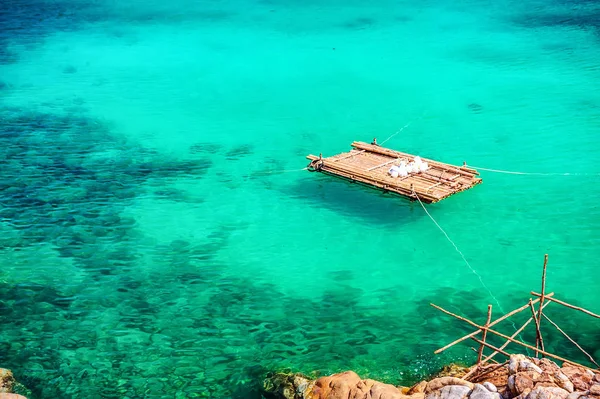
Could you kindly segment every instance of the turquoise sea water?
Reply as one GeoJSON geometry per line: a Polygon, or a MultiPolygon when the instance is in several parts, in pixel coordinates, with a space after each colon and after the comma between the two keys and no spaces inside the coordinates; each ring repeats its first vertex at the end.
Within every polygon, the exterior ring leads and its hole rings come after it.
{"type": "MultiPolygon", "coordinates": [[[[352,369],[364,376],[407,385],[451,361],[473,362],[469,343],[437,357],[432,352],[470,329],[430,308],[430,301],[482,322],[489,303],[497,315],[527,302],[530,289],[539,290],[543,255],[549,253],[548,288],[561,298],[600,312],[597,263],[600,249],[600,6],[590,1],[350,1],[148,1],[144,2],[7,0],[0,7],[0,366],[11,368],[38,398],[257,398],[259,380],[267,371],[289,369],[318,375],[352,369]],[[347,150],[353,140],[385,139],[408,123],[412,124],[385,144],[392,148],[451,163],[519,171],[588,174],[565,176],[512,175],[482,172],[483,184],[428,208],[479,275],[475,275],[418,204],[302,170],[307,153],[330,155],[347,150]]],[[[600,357],[599,321],[552,306],[547,313],[596,357],[600,357]]],[[[584,361],[546,322],[547,348],[584,361]]]]}

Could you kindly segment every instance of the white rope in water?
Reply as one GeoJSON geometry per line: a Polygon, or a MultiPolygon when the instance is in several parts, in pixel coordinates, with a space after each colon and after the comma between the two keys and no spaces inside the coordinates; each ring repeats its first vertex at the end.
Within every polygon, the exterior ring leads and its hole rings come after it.
{"type": "MultiPolygon", "coordinates": [[[[285,170],[267,171],[254,173],[254,175],[265,175],[277,173],[281,173],[296,172],[305,171],[309,168],[306,167],[301,169],[285,170]]],[[[411,121],[398,130],[383,141],[379,144],[382,145],[388,141],[392,138],[397,135],[414,122],[422,118],[425,114],[425,112],[423,112],[423,114],[419,117],[411,121]]]]}
{"type": "Polygon", "coordinates": [[[471,271],[471,272],[477,276],[481,284],[488,292],[491,297],[496,303],[502,313],[505,313],[503,309],[498,300],[487,285],[484,282],[481,275],[472,267],[462,252],[438,223],[428,211],[414,190],[413,189],[413,193],[416,198],[425,212],[433,222],[444,235],[448,241],[452,244],[455,249],[460,255],[465,263],[471,271]]]}
{"type": "Polygon", "coordinates": [[[412,121],[405,125],[397,131],[391,135],[386,139],[379,144],[382,145],[384,144],[392,138],[401,132],[406,128],[412,124],[412,121]]]}
{"type": "MultiPolygon", "coordinates": [[[[428,211],[414,190],[413,189],[413,193],[417,199],[421,206],[425,212],[433,222],[444,235],[448,241],[452,244],[455,249],[460,255],[465,263],[471,271],[471,272],[477,276],[481,284],[487,291],[491,297],[496,303],[498,307],[502,314],[506,313],[503,309],[499,301],[489,288],[484,282],[481,276],[470,264],[462,252],[438,223],[428,211]]],[[[516,332],[517,327],[513,321],[509,320],[516,332]]],[[[526,348],[528,356],[529,354],[529,350],[530,349],[526,348]]],[[[520,333],[519,338],[523,341],[520,333]]]]}
{"type": "Polygon", "coordinates": [[[531,172],[509,171],[506,170],[492,169],[475,166],[467,165],[470,168],[479,170],[505,174],[522,175],[548,176],[600,176],[600,173],[551,173],[531,172]]]}
{"type": "Polygon", "coordinates": [[[419,117],[411,121],[405,125],[397,131],[391,135],[379,144],[380,145],[382,145],[397,135],[414,122],[422,118],[425,114],[425,112],[423,112],[423,114],[419,117]]]}

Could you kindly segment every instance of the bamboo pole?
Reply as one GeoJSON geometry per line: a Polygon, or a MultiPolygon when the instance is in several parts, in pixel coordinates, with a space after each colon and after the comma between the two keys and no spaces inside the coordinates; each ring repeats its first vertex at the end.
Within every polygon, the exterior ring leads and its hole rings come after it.
{"type": "MultiPolygon", "coordinates": [[[[530,323],[530,322],[534,320],[533,318],[529,318],[523,325],[522,327],[521,327],[514,333],[511,336],[513,339],[523,331],[530,323]]],[[[484,363],[493,358],[498,352],[493,352],[492,354],[485,358],[482,362],[484,363]]],[[[501,347],[500,345],[500,349],[503,349],[510,344],[511,341],[507,340],[501,347]]],[[[546,302],[544,305],[544,308],[550,304],[550,302],[546,302]]]]}
{"type": "MultiPolygon", "coordinates": [[[[490,368],[490,370],[484,370],[483,373],[477,375],[477,378],[481,378],[483,376],[493,372],[505,366],[509,363],[508,359],[506,362],[500,363],[496,362],[497,366],[490,368]]],[[[466,375],[461,378],[465,380],[466,380],[472,376],[477,369],[473,369],[466,375]]]]}
{"type": "MultiPolygon", "coordinates": [[[[399,157],[414,158],[415,155],[397,151],[382,147],[376,146],[361,142],[352,142],[352,147],[365,150],[382,155],[396,158],[399,157]]],[[[476,171],[472,172],[466,171],[457,166],[425,158],[422,158],[423,161],[428,163],[433,169],[438,169],[456,173],[470,179],[477,179],[478,172],[476,171]]]]}
{"type": "MultiPolygon", "coordinates": [[[[323,159],[321,170],[336,175],[349,178],[355,181],[360,181],[381,188],[396,192],[400,194],[414,198],[412,190],[399,182],[397,181],[383,180],[371,174],[365,172],[364,170],[357,167],[342,163],[335,163],[329,159],[323,159]]],[[[423,202],[435,202],[441,199],[423,192],[427,185],[416,184],[417,180],[412,179],[412,183],[420,198],[426,200],[423,202]]],[[[308,156],[307,159],[311,159],[315,156],[308,156]]]]}
{"type": "Polygon", "coordinates": [[[358,155],[365,152],[365,150],[357,150],[356,152],[350,151],[346,156],[338,158],[336,158],[330,159],[334,162],[335,162],[349,158],[354,157],[352,156],[358,155]]]}
{"type": "Polygon", "coordinates": [[[546,315],[544,313],[543,317],[545,318],[560,332],[571,342],[585,354],[590,360],[595,365],[600,368],[600,366],[589,353],[588,353],[575,341],[568,335],[554,322],[546,315]]]}
{"type": "MultiPolygon", "coordinates": [[[[536,319],[537,334],[536,344],[536,348],[540,346],[542,350],[544,350],[544,346],[540,328],[541,322],[542,312],[542,308],[545,298],[546,273],[547,270],[548,254],[545,254],[544,260],[542,277],[541,294],[538,313],[536,319]]],[[[538,352],[536,349],[536,357],[538,356],[538,352]]]]}
{"type": "MultiPolygon", "coordinates": [[[[489,328],[488,329],[489,332],[508,340],[517,344],[536,351],[536,348],[528,344],[521,342],[510,337],[504,334],[489,328]]],[[[466,322],[474,327],[479,329],[483,329],[483,327],[478,325],[472,321],[448,311],[436,305],[431,304],[436,308],[441,311],[458,319],[466,322]]],[[[588,369],[591,368],[550,353],[543,350],[539,350],[540,353],[558,360],[565,362],[588,369]]],[[[475,340],[480,343],[483,342],[473,337],[471,339],[475,340]]],[[[484,343],[485,346],[490,347],[490,345],[484,343]]],[[[504,354],[507,352],[499,352],[504,354]]]]}
{"type": "MultiPolygon", "coordinates": [[[[567,303],[554,298],[549,298],[549,295],[546,295],[545,298],[554,302],[562,305],[566,307],[580,311],[596,318],[600,318],[600,315],[591,312],[583,308],[577,306],[571,305],[567,303]]],[[[541,294],[532,291],[531,294],[538,297],[541,297],[541,294]]]]}
{"type": "MultiPolygon", "coordinates": [[[[327,173],[337,176],[344,177],[351,180],[360,182],[403,195],[409,197],[413,197],[411,191],[399,184],[395,184],[391,185],[370,175],[367,175],[361,170],[341,164],[333,164],[323,161],[321,168],[321,171],[327,173]]],[[[435,202],[437,199],[426,195],[425,202],[435,202]]]]}
{"type": "MultiPolygon", "coordinates": [[[[445,346],[436,350],[434,353],[438,354],[457,344],[474,336],[481,332],[481,330],[477,330],[452,342],[445,346]]],[[[501,317],[490,324],[489,327],[492,327],[502,321],[528,308],[530,304],[527,304],[510,312],[501,317]]],[[[552,297],[555,293],[549,293],[546,298],[552,297]]],[[[537,299],[532,302],[535,304],[540,301],[537,299]]],[[[431,306],[438,307],[434,304],[430,303],[431,306]]]]}
{"type": "MultiPolygon", "coordinates": [[[[476,353],[478,353],[478,349],[475,348],[471,346],[470,349],[476,353]]],[[[498,362],[492,359],[491,362],[495,364],[498,364],[498,362]]],[[[479,367],[477,366],[479,365],[475,365],[475,368],[479,367]]],[[[482,364],[483,366],[483,363],[482,364]]]]}
{"type": "Polygon", "coordinates": [[[434,351],[434,354],[438,354],[455,345],[461,342],[473,337],[481,332],[481,330],[478,330],[474,332],[460,338],[450,343],[445,346],[434,351]]]}
{"type": "Polygon", "coordinates": [[[498,348],[479,339],[474,337],[471,338],[471,339],[479,343],[484,346],[485,346],[506,356],[510,358],[510,354],[498,348]]]}
{"type": "MultiPolygon", "coordinates": [[[[485,342],[487,334],[487,329],[489,326],[491,318],[492,312],[492,305],[488,305],[488,309],[487,318],[486,322],[484,326],[482,337],[483,342],[485,342]]],[[[479,349],[478,354],[477,364],[480,364],[482,358],[484,345],[480,345],[479,349]]]]}
{"type": "Polygon", "coordinates": [[[536,359],[538,356],[538,349],[541,344],[541,349],[544,350],[543,341],[543,340],[540,329],[540,324],[538,319],[531,299],[530,298],[529,303],[533,319],[535,321],[536,329],[536,348],[535,355],[536,359]]]}
{"type": "MultiPolygon", "coordinates": [[[[411,154],[401,152],[382,147],[376,146],[362,142],[354,142],[350,145],[355,148],[372,152],[397,158],[401,156],[409,158],[414,158],[415,156],[411,154]]],[[[463,170],[458,166],[453,165],[429,159],[422,158],[423,162],[428,162],[429,166],[433,166],[460,174],[467,177],[474,178],[479,173],[475,171],[475,173],[463,170]]]]}
{"type": "Polygon", "coordinates": [[[401,159],[399,158],[395,158],[397,159],[388,160],[388,161],[377,165],[366,169],[366,171],[370,172],[371,171],[387,165],[391,163],[393,163],[401,159]]]}

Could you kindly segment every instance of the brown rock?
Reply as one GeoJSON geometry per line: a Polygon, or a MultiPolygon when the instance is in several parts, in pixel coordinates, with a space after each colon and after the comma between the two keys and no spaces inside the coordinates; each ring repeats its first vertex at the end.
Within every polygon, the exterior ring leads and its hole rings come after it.
{"type": "Polygon", "coordinates": [[[536,371],[530,369],[526,371],[522,371],[510,376],[507,382],[512,397],[522,396],[537,387],[558,387],[553,376],[543,371],[541,375],[536,371]]]}
{"type": "Polygon", "coordinates": [[[527,397],[527,399],[567,399],[569,393],[565,390],[561,388],[555,387],[537,387],[531,391],[527,397]]]}
{"type": "Polygon", "coordinates": [[[600,396],[600,384],[594,384],[590,387],[589,391],[589,394],[593,395],[600,396]]]}
{"type": "MultiPolygon", "coordinates": [[[[389,384],[379,383],[374,383],[370,390],[370,398],[375,399],[404,399],[409,397],[404,395],[394,386],[389,384]]],[[[358,399],[369,398],[369,396],[351,396],[350,399],[358,399]]]]}
{"type": "Polygon", "coordinates": [[[561,370],[569,379],[573,384],[575,390],[580,391],[586,391],[589,389],[592,382],[592,376],[584,368],[565,363],[561,369],[561,370]]]}
{"type": "Polygon", "coordinates": [[[351,371],[345,371],[347,372],[331,375],[333,376],[322,377],[317,380],[313,386],[310,398],[313,399],[348,399],[352,388],[356,388],[357,384],[361,381],[360,377],[355,373],[351,371]]]}
{"type": "Polygon", "coordinates": [[[366,380],[362,380],[358,381],[354,387],[350,387],[350,392],[349,390],[348,398],[367,398],[373,385],[377,384],[377,382],[373,380],[368,379],[366,380]]]}
{"type": "MultiPolygon", "coordinates": [[[[492,372],[485,374],[480,377],[474,376],[476,377],[470,380],[475,383],[482,383],[486,381],[491,383],[497,387],[499,393],[504,395],[508,389],[507,385],[509,376],[507,367],[502,367],[492,372]]],[[[496,365],[493,365],[489,367],[496,367],[496,365]]]]}
{"type": "Polygon", "coordinates": [[[27,398],[21,395],[12,393],[4,393],[0,392],[0,399],[27,399],[27,398]]]}
{"type": "Polygon", "coordinates": [[[533,375],[534,384],[546,384],[543,386],[558,386],[553,375],[547,372],[543,372],[537,376],[533,375]]]}
{"type": "Polygon", "coordinates": [[[549,359],[547,358],[541,358],[543,359],[539,359],[537,363],[540,368],[544,371],[548,372],[550,374],[554,374],[560,371],[560,367],[555,363],[549,359]]]}
{"type": "Polygon", "coordinates": [[[11,393],[15,384],[15,380],[13,375],[11,371],[7,369],[0,368],[0,393],[11,393]]]}
{"type": "Polygon", "coordinates": [[[573,384],[565,374],[559,369],[559,370],[555,371],[553,375],[556,383],[558,386],[566,390],[571,393],[574,392],[574,386],[573,384]]]}
{"type": "Polygon", "coordinates": [[[519,371],[527,371],[529,370],[534,371],[540,374],[544,371],[543,370],[533,362],[529,360],[524,360],[519,363],[519,371]]]}
{"type": "Polygon", "coordinates": [[[407,394],[410,395],[417,393],[424,393],[428,383],[424,380],[420,382],[411,387],[408,391],[407,394]]]}
{"type": "Polygon", "coordinates": [[[567,399],[578,399],[582,396],[584,396],[588,393],[586,392],[579,392],[575,391],[577,392],[570,393],[567,399]]]}
{"type": "Polygon", "coordinates": [[[331,376],[319,378],[303,396],[307,399],[417,399],[403,394],[398,388],[392,385],[379,382],[369,379],[361,380],[357,374],[351,371],[348,371],[343,373],[335,374],[331,376]]]}
{"type": "Polygon", "coordinates": [[[441,377],[432,380],[428,382],[425,391],[426,394],[434,391],[439,390],[445,386],[453,385],[457,385],[466,386],[472,389],[474,385],[473,383],[454,377],[441,377]]]}
{"type": "Polygon", "coordinates": [[[516,397],[528,389],[531,390],[534,388],[534,380],[530,374],[526,372],[521,372],[515,375],[514,386],[514,393],[516,397]]]}

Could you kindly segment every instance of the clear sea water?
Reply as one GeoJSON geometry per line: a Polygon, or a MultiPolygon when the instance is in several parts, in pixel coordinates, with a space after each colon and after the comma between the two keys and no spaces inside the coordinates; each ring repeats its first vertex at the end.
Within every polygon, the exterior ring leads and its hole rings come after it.
{"type": "MultiPolygon", "coordinates": [[[[468,342],[438,357],[432,352],[470,329],[429,307],[430,301],[483,323],[488,303],[497,315],[527,302],[530,290],[539,290],[544,253],[549,253],[548,288],[561,298],[600,312],[600,291],[597,278],[600,253],[600,5],[594,1],[549,0],[449,1],[316,1],[278,0],[216,1],[3,0],[0,11],[0,366],[11,368],[36,398],[259,398],[260,379],[267,371],[290,370],[319,375],[352,369],[362,376],[407,385],[453,361],[471,363],[475,358],[468,342]],[[510,175],[482,171],[483,185],[426,208],[453,240],[479,276],[475,275],[418,204],[303,170],[308,153],[329,155],[348,150],[353,140],[385,139],[408,123],[412,124],[385,144],[393,148],[446,162],[517,171],[585,174],[568,176],[510,175]]],[[[547,313],[596,357],[600,357],[600,321],[552,306],[547,313]]],[[[546,322],[546,345],[555,352],[584,361],[546,322]]],[[[509,322],[502,331],[515,331],[509,322]]]]}

